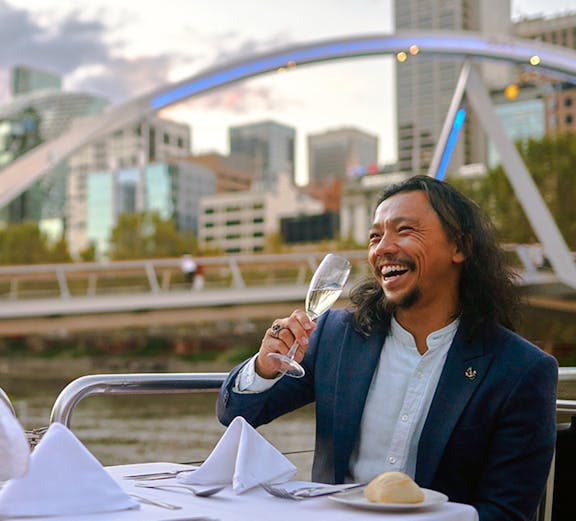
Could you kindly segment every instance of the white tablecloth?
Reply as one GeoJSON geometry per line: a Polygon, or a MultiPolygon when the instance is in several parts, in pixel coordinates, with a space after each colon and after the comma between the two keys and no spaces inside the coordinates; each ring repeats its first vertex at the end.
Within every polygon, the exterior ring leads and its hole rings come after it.
{"type": "MultiPolygon", "coordinates": [[[[476,510],[468,505],[449,502],[429,510],[402,512],[386,512],[361,510],[338,504],[326,497],[297,501],[282,499],[271,496],[261,489],[254,489],[239,495],[235,494],[230,486],[214,496],[207,498],[196,497],[186,491],[170,491],[139,488],[134,487],[134,481],[123,479],[122,476],[146,472],[180,469],[182,465],[167,463],[147,463],[142,464],[115,466],[107,469],[119,482],[127,492],[135,492],[145,496],[181,506],[183,509],[171,511],[155,506],[142,504],[140,510],[68,517],[33,518],[38,521],[188,521],[201,514],[222,521],[250,521],[254,520],[295,521],[362,521],[376,519],[391,521],[478,521],[476,510]]],[[[176,483],[176,478],[154,481],[157,483],[176,483]]]]}

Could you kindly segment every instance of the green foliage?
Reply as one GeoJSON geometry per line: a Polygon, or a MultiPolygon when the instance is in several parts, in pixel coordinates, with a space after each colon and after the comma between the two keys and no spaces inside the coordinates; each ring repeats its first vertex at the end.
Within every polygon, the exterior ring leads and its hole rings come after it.
{"type": "Polygon", "coordinates": [[[123,260],[149,258],[174,257],[179,256],[184,252],[195,254],[197,250],[196,240],[191,232],[179,233],[172,219],[162,219],[156,212],[152,213],[141,212],[132,214],[124,214],[120,215],[117,223],[111,234],[109,255],[112,260],[123,260]]]}
{"type": "Polygon", "coordinates": [[[8,226],[0,231],[0,264],[34,264],[51,262],[51,249],[46,235],[42,233],[37,224],[30,221],[25,222],[8,226]]]}
{"type": "MultiPolygon", "coordinates": [[[[519,151],[541,194],[570,249],[576,249],[576,206],[574,202],[576,194],[576,134],[563,134],[536,140],[530,140],[518,144],[519,151]]],[[[533,230],[501,166],[489,171],[485,178],[472,181],[461,179],[450,179],[450,182],[474,199],[491,218],[495,225],[501,241],[515,243],[527,243],[537,240],[533,230]]]]}
{"type": "Polygon", "coordinates": [[[87,262],[92,262],[96,260],[96,245],[92,240],[89,245],[84,249],[79,252],[79,255],[82,261],[87,262]]]}
{"type": "Polygon", "coordinates": [[[49,255],[51,263],[67,263],[72,262],[72,259],[69,250],[67,241],[64,232],[57,242],[52,245],[51,250],[49,255]]]}

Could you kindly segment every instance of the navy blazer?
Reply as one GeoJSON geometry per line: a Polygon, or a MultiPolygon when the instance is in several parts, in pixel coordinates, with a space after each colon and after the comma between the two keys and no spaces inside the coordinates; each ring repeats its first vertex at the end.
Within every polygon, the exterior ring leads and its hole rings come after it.
{"type": "MultiPolygon", "coordinates": [[[[556,396],[558,369],[556,359],[502,326],[483,331],[470,340],[461,324],[450,347],[419,442],[415,480],[420,486],[444,492],[453,501],[471,504],[478,510],[480,521],[513,520],[531,520],[546,483],[555,445],[556,429],[556,396]]],[[[316,438],[312,480],[340,484],[347,476],[350,456],[356,443],[365,401],[384,342],[384,335],[361,336],[353,327],[351,311],[334,309],[321,317],[313,333],[303,363],[306,373],[302,379],[282,378],[269,390],[262,393],[244,394],[232,392],[234,381],[243,364],[232,370],[219,395],[217,410],[219,420],[227,426],[238,414],[256,427],[314,400],[316,409],[316,438]]]]}

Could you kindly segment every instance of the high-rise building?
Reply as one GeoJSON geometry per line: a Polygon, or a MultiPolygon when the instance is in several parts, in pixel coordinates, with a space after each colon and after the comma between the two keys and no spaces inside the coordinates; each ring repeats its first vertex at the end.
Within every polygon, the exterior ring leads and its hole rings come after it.
{"type": "Polygon", "coordinates": [[[11,89],[13,97],[39,90],[61,90],[61,79],[59,75],[32,67],[19,65],[13,68],[11,77],[12,81],[11,89]]]}
{"type": "Polygon", "coordinates": [[[367,171],[371,168],[377,168],[378,158],[378,137],[354,128],[346,127],[308,136],[308,154],[309,180],[310,184],[336,179],[343,179],[367,171]]]}
{"type": "MultiPolygon", "coordinates": [[[[12,80],[15,97],[8,103],[0,107],[0,168],[6,165],[37,145],[55,138],[70,128],[74,120],[83,117],[97,115],[103,112],[108,103],[104,98],[85,93],[65,92],[60,90],[60,79],[54,75],[26,67],[17,67],[12,70],[12,80]]],[[[59,225],[51,224],[50,228],[59,230],[60,235],[64,226],[66,202],[66,185],[67,167],[65,163],[56,163],[52,169],[13,201],[0,210],[0,222],[20,222],[26,220],[43,221],[58,221],[59,225]]]]}
{"type": "Polygon", "coordinates": [[[277,183],[279,175],[285,173],[290,174],[293,183],[295,179],[295,128],[272,121],[264,121],[245,125],[232,127],[229,130],[230,153],[244,155],[252,160],[254,170],[253,189],[269,190],[274,188],[277,183]]]}
{"type": "MultiPolygon", "coordinates": [[[[503,92],[500,91],[492,94],[492,101],[494,109],[500,120],[508,137],[512,142],[523,141],[530,139],[540,139],[546,134],[545,119],[545,98],[548,89],[543,86],[527,86],[518,87],[514,84],[503,92]]],[[[488,168],[493,168],[501,162],[498,151],[493,143],[488,143],[487,162],[488,168]]]]}
{"type": "MultiPolygon", "coordinates": [[[[576,11],[564,15],[549,17],[538,17],[521,19],[514,24],[515,35],[522,38],[533,39],[555,45],[576,49],[576,11]]],[[[576,88],[571,84],[556,82],[552,86],[545,98],[545,125],[547,134],[551,134],[568,132],[576,133],[576,88]]],[[[525,73],[521,76],[530,76],[534,73],[525,73]]],[[[534,78],[537,82],[540,78],[534,78]]]]}
{"type": "MultiPolygon", "coordinates": [[[[415,48],[398,60],[396,73],[398,141],[398,165],[400,170],[414,174],[427,173],[460,73],[462,61],[441,57],[422,57],[415,48]]],[[[395,30],[419,30],[473,31],[501,36],[511,33],[510,0],[395,0],[395,30]]],[[[484,162],[486,149],[484,135],[473,113],[469,113],[449,166],[449,173],[458,171],[461,166],[470,163],[484,162]]],[[[481,74],[488,89],[503,88],[509,81],[511,70],[509,65],[486,63],[481,65],[481,74]]]]}
{"type": "Polygon", "coordinates": [[[521,38],[533,39],[560,46],[576,49],[576,12],[559,16],[526,18],[518,20],[514,25],[514,34],[521,38]]]}
{"type": "MultiPolygon", "coordinates": [[[[86,177],[85,216],[86,223],[84,232],[87,242],[95,244],[98,257],[106,255],[111,233],[121,214],[131,214],[139,211],[156,212],[163,219],[173,219],[179,231],[193,230],[197,231],[198,224],[197,220],[200,200],[204,196],[213,194],[215,187],[214,174],[203,165],[178,160],[173,162],[149,163],[142,168],[132,167],[119,169],[115,171],[98,171],[89,173],[86,177]]],[[[73,252],[77,254],[77,246],[73,252]]]]}
{"type": "MultiPolygon", "coordinates": [[[[188,156],[190,152],[190,129],[187,125],[160,118],[154,116],[145,118],[139,122],[117,131],[104,138],[84,147],[69,158],[69,172],[67,188],[67,237],[71,254],[76,254],[89,244],[89,207],[91,194],[88,179],[92,174],[101,172],[114,175],[118,172],[129,169],[139,172],[140,180],[135,186],[134,198],[136,212],[152,209],[146,202],[146,190],[152,190],[154,185],[147,184],[145,174],[150,163],[167,162],[168,159],[188,156]]],[[[115,186],[114,178],[109,181],[96,179],[95,183],[111,183],[115,186]]],[[[109,189],[106,194],[112,193],[109,189]]],[[[105,174],[102,179],[107,179],[105,174]]]]}

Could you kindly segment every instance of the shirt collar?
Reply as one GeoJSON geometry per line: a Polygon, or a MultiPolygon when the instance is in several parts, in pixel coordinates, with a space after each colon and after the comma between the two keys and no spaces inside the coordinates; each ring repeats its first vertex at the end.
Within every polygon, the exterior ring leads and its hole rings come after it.
{"type": "MultiPolygon", "coordinates": [[[[459,318],[456,319],[444,327],[429,334],[426,340],[427,346],[429,350],[433,350],[441,346],[450,346],[460,322],[459,318]]],[[[401,326],[392,316],[390,333],[394,340],[405,347],[412,349],[416,349],[416,344],[413,335],[401,326]]]]}

